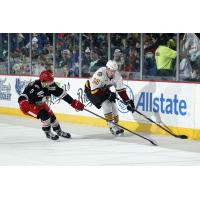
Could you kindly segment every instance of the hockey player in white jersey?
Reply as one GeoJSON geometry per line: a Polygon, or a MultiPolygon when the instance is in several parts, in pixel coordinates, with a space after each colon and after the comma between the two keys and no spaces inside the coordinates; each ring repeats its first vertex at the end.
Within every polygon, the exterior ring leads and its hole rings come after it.
{"type": "Polygon", "coordinates": [[[127,105],[127,109],[133,113],[135,109],[134,101],[129,99],[129,98],[126,92],[125,86],[124,86],[121,74],[118,71],[118,67],[116,62],[112,60],[109,60],[106,65],[106,67],[102,67],[97,70],[94,74],[91,79],[86,81],[85,88],[85,93],[88,98],[98,109],[103,108],[103,112],[108,122],[108,125],[112,134],[116,136],[119,136],[123,134],[124,130],[119,128],[119,127],[112,123],[113,122],[118,123],[119,119],[118,112],[116,104],[116,94],[115,92],[111,92],[110,87],[113,86],[115,87],[116,91],[122,99],[126,104],[127,105]]]}

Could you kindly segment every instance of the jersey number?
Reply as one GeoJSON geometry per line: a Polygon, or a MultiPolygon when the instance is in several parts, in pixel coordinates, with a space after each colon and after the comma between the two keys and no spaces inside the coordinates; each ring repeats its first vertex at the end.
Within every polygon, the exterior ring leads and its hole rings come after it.
{"type": "Polygon", "coordinates": [[[100,80],[95,78],[94,77],[93,83],[97,85],[100,83],[100,80]]]}

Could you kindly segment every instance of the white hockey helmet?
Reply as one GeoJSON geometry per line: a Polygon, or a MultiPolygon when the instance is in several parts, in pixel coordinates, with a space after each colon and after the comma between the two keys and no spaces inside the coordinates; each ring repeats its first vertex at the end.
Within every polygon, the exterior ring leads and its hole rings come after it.
{"type": "Polygon", "coordinates": [[[116,62],[117,61],[111,60],[109,60],[106,65],[106,67],[114,71],[117,71],[118,70],[118,66],[116,62]]]}

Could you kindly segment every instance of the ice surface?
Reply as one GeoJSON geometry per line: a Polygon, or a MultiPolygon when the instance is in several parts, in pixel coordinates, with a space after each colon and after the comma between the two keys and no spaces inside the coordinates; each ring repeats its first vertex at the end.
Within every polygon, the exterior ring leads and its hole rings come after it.
{"type": "Polygon", "coordinates": [[[149,142],[130,133],[125,132],[125,136],[116,138],[109,133],[108,129],[104,128],[91,127],[84,125],[79,125],[67,123],[62,123],[63,130],[71,132],[72,139],[66,139],[62,138],[58,141],[52,141],[46,138],[44,134],[41,130],[39,120],[5,116],[0,116],[1,121],[0,126],[0,165],[64,165],[68,166],[75,165],[81,166],[120,165],[135,165],[133,166],[142,165],[147,166],[152,165],[156,166],[161,165],[169,166],[170,165],[176,165],[180,166],[185,165],[200,165],[200,141],[184,140],[176,138],[143,134],[143,136],[148,137],[156,141],[159,146],[152,146],[149,142]]]}

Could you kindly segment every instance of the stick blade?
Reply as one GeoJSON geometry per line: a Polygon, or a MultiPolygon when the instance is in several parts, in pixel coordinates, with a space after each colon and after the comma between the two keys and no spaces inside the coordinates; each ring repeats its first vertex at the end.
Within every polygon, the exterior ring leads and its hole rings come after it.
{"type": "Polygon", "coordinates": [[[153,141],[152,140],[150,141],[152,145],[157,146],[159,145],[157,144],[153,141]]]}
{"type": "Polygon", "coordinates": [[[180,135],[180,138],[183,139],[188,139],[188,136],[184,135],[180,135]]]}

